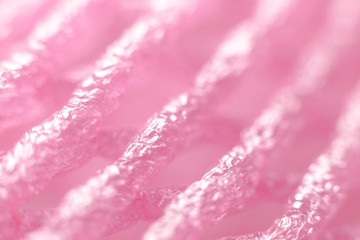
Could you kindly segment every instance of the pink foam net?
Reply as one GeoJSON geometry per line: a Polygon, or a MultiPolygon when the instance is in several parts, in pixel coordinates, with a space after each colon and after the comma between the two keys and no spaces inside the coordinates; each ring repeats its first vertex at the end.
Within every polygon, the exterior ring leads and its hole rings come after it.
{"type": "Polygon", "coordinates": [[[113,240],[117,239],[174,240],[327,239],[360,239],[359,207],[360,127],[360,32],[360,2],[353,0],[131,0],[0,0],[0,240],[113,240]]]}

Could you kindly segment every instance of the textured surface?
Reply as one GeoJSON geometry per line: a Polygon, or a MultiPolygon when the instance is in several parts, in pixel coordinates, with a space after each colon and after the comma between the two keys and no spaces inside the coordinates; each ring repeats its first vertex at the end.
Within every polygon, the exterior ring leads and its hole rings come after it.
{"type": "MultiPolygon", "coordinates": [[[[184,188],[173,188],[171,189],[160,189],[142,192],[137,196],[132,204],[127,210],[118,212],[114,208],[114,213],[121,224],[116,226],[116,230],[125,229],[130,227],[137,223],[140,220],[151,220],[158,217],[162,214],[164,207],[184,188]]],[[[27,210],[13,211],[2,215],[0,222],[4,226],[0,231],[0,239],[13,239],[24,236],[28,232],[40,227],[48,217],[49,217],[54,213],[55,209],[44,209],[40,210],[27,210]]],[[[106,232],[110,233],[114,230],[112,225],[108,225],[106,231],[106,232]]]]}
{"type": "MultiPolygon", "coordinates": [[[[161,216],[165,208],[172,200],[176,198],[179,193],[185,189],[184,187],[174,187],[169,188],[150,190],[140,192],[129,207],[125,211],[121,210],[117,214],[117,209],[113,210],[117,220],[112,224],[107,225],[107,229],[104,231],[108,234],[132,227],[134,225],[141,220],[145,220],[150,221],[156,219],[161,216]]],[[[8,226],[0,231],[0,239],[10,239],[22,237],[27,233],[34,230],[42,225],[46,219],[50,217],[54,213],[56,209],[48,208],[50,209],[38,209],[14,210],[2,215],[0,222],[3,226],[8,226]]],[[[299,179],[295,179],[291,180],[277,173],[273,173],[266,176],[259,182],[259,186],[262,190],[260,195],[254,197],[254,203],[263,199],[284,200],[289,193],[294,187],[298,183],[299,179]]]]}
{"type": "MultiPolygon", "coordinates": [[[[83,87],[74,94],[79,96],[71,100],[71,104],[64,110],[60,112],[60,117],[70,118],[75,117],[75,121],[61,121],[61,123],[66,125],[59,127],[59,131],[67,133],[63,129],[73,126],[75,129],[80,122],[84,128],[84,121],[88,121],[89,128],[86,135],[79,133],[83,139],[77,139],[76,142],[83,142],[85,146],[91,139],[91,127],[99,116],[90,117],[86,113],[96,114],[107,103],[114,102],[122,92],[119,86],[122,86],[127,73],[131,72],[132,68],[138,57],[139,53],[142,54],[153,47],[153,44],[159,42],[167,29],[172,26],[181,13],[185,12],[190,9],[185,2],[183,8],[179,6],[168,6],[168,9],[155,9],[154,13],[140,20],[129,30],[124,35],[119,42],[115,43],[105,56],[103,60],[99,62],[99,70],[95,71],[94,76],[83,83],[83,87]],[[121,77],[123,81],[115,81],[115,78],[121,77]],[[85,105],[81,108],[73,105],[80,104],[85,105]],[[83,111],[71,113],[72,108],[75,111],[83,111]]],[[[54,221],[50,221],[50,226],[55,225],[57,230],[65,228],[69,230],[60,232],[58,237],[67,238],[76,238],[76,231],[82,235],[86,233],[89,238],[100,234],[101,230],[93,227],[93,224],[97,224],[99,212],[103,211],[102,207],[111,210],[115,205],[120,209],[124,209],[132,202],[126,202],[126,204],[120,204],[122,199],[128,195],[132,195],[131,200],[136,196],[126,192],[125,196],[121,194],[117,197],[113,195],[117,189],[118,194],[123,193],[122,189],[125,183],[122,178],[126,179],[132,171],[134,167],[128,168],[125,164],[120,166],[112,165],[106,168],[103,173],[97,177],[90,180],[86,186],[79,190],[69,194],[70,201],[77,198],[77,194],[83,195],[87,195],[88,201],[69,206],[65,204],[59,208],[55,215],[54,221]],[[88,218],[86,224],[74,225],[66,219],[71,219],[75,222],[79,222],[83,218],[88,218]],[[91,206],[90,202],[96,202],[100,205],[91,206]],[[104,188],[101,187],[106,185],[110,182],[112,184],[104,188]],[[121,171],[121,179],[116,178],[121,171]],[[81,228],[74,228],[68,226],[76,226],[81,228]],[[56,216],[58,211],[61,216],[56,216]]],[[[47,238],[49,233],[45,231],[31,237],[36,239],[47,238]]],[[[70,164],[62,163],[57,168],[65,168],[70,164]]],[[[54,172],[40,166],[49,175],[54,172]]],[[[80,155],[69,152],[69,147],[65,152],[71,154],[68,158],[72,155],[80,155]]],[[[50,136],[54,136],[58,140],[58,135],[52,132],[50,136]]],[[[72,140],[74,138],[74,131],[70,131],[72,140]]],[[[43,179],[38,179],[39,184],[44,183],[43,179]]],[[[151,137],[156,144],[156,135],[151,137]]],[[[34,183],[29,184],[33,190],[34,183]]],[[[157,126],[162,127],[161,122],[158,123],[157,126]]],[[[40,165],[39,158],[35,161],[40,165]]],[[[79,146],[77,146],[75,151],[79,151],[79,146]]],[[[23,185],[19,185],[23,192],[23,185]]],[[[127,152],[132,151],[130,146],[127,152]]],[[[59,139],[64,140],[64,135],[59,139]]],[[[51,122],[57,122],[56,118],[51,122]]],[[[163,154],[168,153],[168,151],[161,153],[163,154]]],[[[125,162],[121,159],[120,163],[125,162]]],[[[137,145],[133,144],[133,148],[137,145]]],[[[70,147],[75,145],[67,145],[70,147]]],[[[45,150],[42,146],[41,150],[45,150]]],[[[105,217],[102,221],[106,221],[105,217]]]]}
{"type": "Polygon", "coordinates": [[[26,121],[30,120],[44,112],[46,107],[41,101],[38,88],[50,80],[55,80],[54,71],[59,70],[64,70],[65,67],[75,63],[82,57],[88,55],[90,51],[104,41],[102,40],[88,42],[84,40],[103,33],[108,28],[113,27],[119,12],[116,1],[106,1],[90,0],[74,1],[62,0],[55,6],[53,10],[38,23],[27,38],[25,46],[19,50],[12,52],[0,62],[0,133],[10,127],[15,127],[26,121]],[[92,30],[89,32],[88,25],[92,25],[92,30]],[[102,8],[101,12],[96,11],[97,8],[102,8]]]}
{"type": "MultiPolygon", "coordinates": [[[[357,88],[348,104],[347,108],[339,121],[337,129],[337,134],[330,146],[328,151],[319,157],[317,161],[310,166],[293,198],[290,198],[288,207],[284,217],[278,220],[268,231],[263,234],[247,235],[237,237],[223,238],[222,239],[298,239],[312,238],[318,233],[318,229],[327,222],[329,218],[337,208],[339,203],[344,197],[347,184],[346,175],[351,175],[351,171],[343,168],[351,168],[349,165],[355,156],[356,150],[359,144],[356,138],[359,130],[359,125],[357,124],[359,116],[357,109],[359,102],[359,89],[357,88]]],[[[326,40],[341,33],[350,36],[359,24],[359,19],[353,6],[347,2],[341,1],[337,2],[335,1],[332,14],[329,17],[330,26],[336,26],[325,31],[331,37],[325,36],[321,37],[324,39],[321,47],[315,47],[314,57],[309,59],[310,67],[320,70],[314,77],[324,76],[326,72],[336,60],[336,56],[340,55],[339,50],[346,51],[346,48],[351,47],[355,43],[352,41],[342,41],[344,38],[339,41],[328,41],[326,40]],[[349,18],[340,24],[333,24],[334,15],[344,12],[348,13],[349,18]],[[314,63],[319,65],[314,68],[314,63]],[[326,60],[321,56],[327,56],[326,60]]],[[[310,79],[304,78],[306,82],[310,79]]]]}
{"type": "Polygon", "coordinates": [[[95,126],[102,114],[115,108],[117,104],[108,104],[116,102],[123,93],[130,74],[134,74],[132,70],[139,56],[146,53],[157,43],[161,40],[163,35],[167,29],[172,27],[174,19],[181,13],[180,9],[170,9],[170,11],[157,12],[140,20],[130,29],[124,35],[120,40],[113,45],[99,62],[98,66],[93,75],[84,81],[79,89],[75,91],[74,96],[62,110],[56,113],[41,125],[35,127],[26,133],[24,137],[15,145],[14,149],[3,157],[0,168],[1,199],[2,205],[17,204],[42,189],[49,179],[60,172],[76,167],[89,157],[92,151],[93,142],[95,138],[95,126]]]}
{"type": "Polygon", "coordinates": [[[360,213],[359,203],[358,149],[359,87],[352,91],[360,75],[358,64],[360,60],[359,40],[360,4],[352,0],[259,0],[170,1],[166,0],[60,0],[56,1],[0,0],[0,240],[77,239],[111,240],[120,239],[222,239],[258,239],[357,239],[360,213]]]}
{"type": "MultiPolygon", "coordinates": [[[[225,216],[233,208],[241,209],[247,201],[254,193],[260,173],[261,166],[264,158],[269,158],[271,152],[281,147],[281,142],[284,138],[284,133],[291,133],[291,126],[296,126],[296,116],[301,114],[300,108],[303,94],[314,93],[321,85],[329,70],[328,62],[318,61],[320,56],[337,54],[337,46],[330,45],[327,49],[324,44],[328,35],[324,35],[313,47],[315,51],[304,57],[309,62],[301,62],[295,76],[294,83],[280,92],[270,105],[249,129],[244,130],[240,145],[235,147],[221,159],[219,165],[210,170],[201,180],[194,183],[171,204],[162,218],[151,227],[144,239],[197,239],[199,234],[205,227],[216,223],[225,216]]],[[[343,32],[343,28],[336,28],[335,32],[343,32]]],[[[264,16],[260,11],[259,15],[264,16]]]]}
{"type": "MultiPolygon", "coordinates": [[[[336,131],[336,135],[330,145],[328,150],[318,157],[316,161],[312,163],[299,186],[292,197],[289,200],[285,215],[275,222],[273,226],[263,234],[255,234],[257,239],[310,239],[319,234],[319,230],[329,219],[334,213],[344,198],[349,182],[355,172],[350,169],[358,166],[356,159],[359,154],[358,148],[360,143],[357,137],[360,129],[360,115],[358,109],[360,101],[360,84],[355,90],[339,120],[336,131]]],[[[249,235],[245,236],[222,238],[220,239],[254,239],[249,235]]]]}
{"type": "MultiPolygon", "coordinates": [[[[174,155],[190,136],[196,134],[202,110],[206,107],[212,96],[222,89],[221,85],[228,82],[232,77],[240,75],[246,65],[246,59],[249,52],[252,48],[248,48],[246,44],[251,44],[251,36],[243,36],[245,33],[241,28],[235,36],[230,36],[230,41],[223,46],[220,51],[198,76],[198,85],[169,104],[160,112],[151,119],[143,132],[131,143],[126,151],[116,164],[108,166],[103,173],[92,179],[83,187],[70,193],[59,210],[59,216],[53,217],[55,224],[49,228],[56,232],[60,232],[61,226],[68,226],[73,225],[70,221],[79,221],[79,219],[88,219],[83,225],[87,229],[98,221],[97,217],[100,212],[107,212],[109,216],[113,205],[127,207],[131,202],[139,189],[162,167],[166,165],[173,159],[174,155]],[[83,198],[86,194],[90,204],[83,205],[79,203],[74,209],[73,200],[83,198]],[[234,46],[236,41],[240,37],[244,37],[245,44],[237,46],[236,51],[229,51],[230,46],[234,46]],[[115,197],[111,194],[105,194],[103,190],[111,192],[122,192],[122,197],[115,197]],[[244,64],[235,65],[231,62],[242,60],[244,64]],[[62,219],[62,212],[66,212],[70,215],[62,219]]],[[[36,237],[52,233],[46,233],[50,230],[42,230],[36,237]]],[[[69,231],[79,231],[82,235],[86,231],[74,229],[69,231]]],[[[112,219],[108,222],[117,221],[112,219]]]]}
{"type": "Polygon", "coordinates": [[[336,132],[336,136],[330,145],[329,149],[316,160],[309,168],[309,170],[305,175],[302,182],[292,198],[290,200],[285,216],[279,220],[276,226],[272,227],[266,235],[267,239],[292,238],[302,239],[317,233],[319,228],[327,221],[337,208],[339,203],[344,197],[348,182],[352,172],[350,170],[354,165],[353,161],[357,159],[358,153],[359,141],[357,138],[360,128],[360,115],[358,109],[360,101],[360,87],[358,86],[355,90],[344,113],[340,118],[336,132]]]}

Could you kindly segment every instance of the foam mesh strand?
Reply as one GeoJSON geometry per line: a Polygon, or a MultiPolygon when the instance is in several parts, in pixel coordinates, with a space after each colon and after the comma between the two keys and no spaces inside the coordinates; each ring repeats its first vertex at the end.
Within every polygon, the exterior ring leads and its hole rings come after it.
{"type": "Polygon", "coordinates": [[[350,0],[293,1],[270,0],[211,1],[199,0],[172,1],[82,0],[35,1],[1,0],[0,43],[0,239],[54,240],[91,239],[305,239],[359,239],[357,213],[360,117],[359,52],[360,3],[350,0]]]}

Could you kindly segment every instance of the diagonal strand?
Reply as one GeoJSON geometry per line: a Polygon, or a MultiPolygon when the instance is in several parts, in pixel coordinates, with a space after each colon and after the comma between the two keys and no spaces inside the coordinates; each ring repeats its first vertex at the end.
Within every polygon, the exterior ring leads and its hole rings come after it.
{"type": "MultiPolygon", "coordinates": [[[[34,234],[30,235],[29,239],[53,236],[71,238],[82,236],[89,238],[100,235],[102,231],[98,229],[97,233],[90,233],[92,226],[99,225],[99,214],[108,216],[101,219],[101,223],[116,224],[116,219],[112,218],[111,210],[114,206],[127,208],[133,200],[137,193],[161,167],[167,165],[182,146],[197,133],[194,129],[199,125],[202,114],[208,105],[225,85],[241,75],[246,67],[249,56],[253,53],[252,41],[254,37],[242,28],[228,39],[230,40],[203,70],[197,79],[197,85],[189,91],[167,105],[164,109],[149,120],[148,124],[139,136],[130,145],[122,157],[115,164],[107,166],[104,171],[79,188],[72,191],[68,194],[59,209],[44,227],[34,234]],[[247,44],[236,45],[236,40],[240,39],[247,44]],[[82,199],[86,196],[88,201],[79,203],[76,199],[82,199]],[[114,197],[111,192],[122,193],[120,197],[114,197]],[[241,64],[232,64],[238,60],[241,64]],[[70,227],[76,225],[77,229],[70,227]],[[231,52],[229,46],[233,47],[231,52]],[[76,200],[76,207],[73,205],[76,200]]],[[[263,27],[256,37],[263,34],[263,27]]],[[[263,21],[268,21],[265,17],[263,21]]]]}
{"type": "Polygon", "coordinates": [[[100,44],[104,40],[85,41],[97,35],[104,35],[110,28],[114,27],[115,22],[119,17],[119,9],[117,1],[83,0],[79,1],[61,0],[34,28],[26,40],[24,50],[17,50],[10,53],[8,57],[0,62],[0,133],[11,127],[16,127],[25,122],[33,119],[34,117],[43,115],[46,109],[39,96],[39,88],[45,83],[54,80],[56,71],[63,70],[79,61],[100,44]],[[100,7],[103,11],[95,11],[100,7]],[[90,31],[88,25],[93,25],[90,31]]]}
{"type": "MultiPolygon", "coordinates": [[[[289,130],[289,126],[294,126],[295,117],[302,115],[300,109],[304,96],[315,93],[322,85],[329,73],[335,65],[340,51],[345,51],[353,46],[346,41],[328,41],[328,38],[339,34],[351,36],[358,22],[356,17],[342,25],[333,22],[333,15],[329,15],[329,26],[314,44],[306,55],[297,72],[293,84],[281,91],[272,103],[254,123],[250,128],[244,131],[240,144],[234,148],[220,160],[219,164],[204,175],[202,179],[189,186],[168,208],[162,218],[152,225],[143,239],[196,239],[201,231],[207,226],[215,224],[227,214],[229,210],[235,206],[239,209],[243,208],[247,201],[254,195],[265,156],[281,146],[281,141],[289,130]]],[[[332,14],[342,13],[335,3],[334,8],[338,11],[332,14]]]]}

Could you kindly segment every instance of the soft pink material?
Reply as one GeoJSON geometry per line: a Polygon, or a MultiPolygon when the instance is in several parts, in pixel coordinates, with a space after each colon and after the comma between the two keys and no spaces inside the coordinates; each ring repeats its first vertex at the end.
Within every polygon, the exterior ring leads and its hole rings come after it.
{"type": "Polygon", "coordinates": [[[97,239],[271,239],[357,239],[360,234],[351,227],[359,225],[357,217],[346,223],[344,215],[336,215],[343,203],[350,199],[349,209],[357,211],[356,199],[351,203],[351,195],[358,187],[360,112],[360,85],[355,83],[360,75],[358,66],[359,52],[360,3],[352,0],[258,0],[212,0],[171,0],[66,0],[50,1],[0,0],[0,239],[48,240],[97,239]],[[273,203],[275,207],[260,208],[273,203]]]}
{"type": "MultiPolygon", "coordinates": [[[[114,233],[124,229],[130,228],[140,220],[152,220],[156,219],[162,215],[164,209],[179,193],[185,189],[184,187],[175,187],[171,188],[158,189],[142,192],[137,196],[129,207],[124,211],[120,211],[117,213],[117,209],[114,209],[114,214],[118,214],[116,217],[120,223],[116,224],[110,224],[106,226],[106,230],[107,234],[114,233]]],[[[8,226],[0,231],[0,239],[11,239],[23,237],[27,233],[39,227],[53,214],[56,209],[50,208],[46,209],[37,209],[15,210],[4,213],[1,217],[0,221],[3,226],[8,226]]],[[[298,180],[292,180],[285,178],[277,173],[273,173],[265,177],[259,182],[259,187],[263,190],[258,194],[253,196],[253,204],[264,199],[279,200],[283,200],[289,192],[298,182],[298,180]]]]}
{"type": "MultiPolygon", "coordinates": [[[[288,128],[294,125],[294,118],[299,116],[302,96],[316,92],[326,78],[330,69],[334,67],[334,63],[343,45],[354,45],[352,41],[344,43],[336,40],[328,42],[329,37],[346,34],[350,37],[359,25],[356,17],[350,15],[348,22],[341,24],[334,24],[334,15],[329,15],[329,29],[325,27],[324,32],[314,44],[304,58],[306,61],[301,63],[294,76],[292,84],[280,91],[268,108],[255,120],[253,125],[244,131],[239,145],[235,147],[221,159],[219,164],[204,175],[200,181],[194,183],[169,206],[162,218],[151,227],[149,232],[145,235],[145,239],[196,239],[197,234],[208,225],[213,225],[226,216],[230,208],[242,209],[247,201],[254,193],[264,159],[269,160],[272,151],[278,149],[284,134],[292,131],[288,128]]],[[[345,10],[336,4],[333,9],[335,15],[345,10]]],[[[294,235],[287,235],[280,238],[291,239],[294,235]]]]}
{"type": "MultiPolygon", "coordinates": [[[[124,19],[120,17],[121,13],[118,1],[104,1],[92,0],[70,1],[63,0],[54,6],[53,12],[41,19],[26,39],[24,45],[9,53],[0,63],[0,79],[1,83],[0,96],[0,132],[4,132],[7,128],[19,126],[23,120],[29,121],[42,115],[45,110],[46,105],[42,103],[39,93],[39,88],[48,81],[62,78],[58,71],[62,71],[72,65],[77,63],[81,59],[91,57],[90,48],[94,51],[102,44],[108,44],[112,37],[97,38],[96,36],[103,34],[111,29],[116,33],[120,31],[119,26],[115,25],[117,21],[124,19]],[[94,39],[94,41],[88,41],[88,39],[94,39]],[[99,7],[103,10],[98,11],[99,7]]],[[[15,26],[10,25],[11,29],[21,30],[15,26]]]]}

